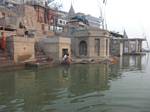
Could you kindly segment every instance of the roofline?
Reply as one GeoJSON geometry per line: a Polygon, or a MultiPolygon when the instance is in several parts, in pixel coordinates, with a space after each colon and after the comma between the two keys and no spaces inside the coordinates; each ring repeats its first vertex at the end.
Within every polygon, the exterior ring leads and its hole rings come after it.
{"type": "Polygon", "coordinates": [[[123,38],[112,38],[112,40],[117,40],[130,41],[136,41],[137,40],[146,41],[146,39],[144,38],[127,38],[129,39],[123,38]]]}

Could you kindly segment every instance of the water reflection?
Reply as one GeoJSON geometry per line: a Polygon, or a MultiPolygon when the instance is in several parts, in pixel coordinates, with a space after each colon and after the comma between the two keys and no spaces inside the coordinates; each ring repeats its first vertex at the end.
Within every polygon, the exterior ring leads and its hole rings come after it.
{"type": "Polygon", "coordinates": [[[10,72],[0,73],[0,112],[58,112],[65,112],[88,111],[95,110],[94,112],[98,109],[99,110],[107,110],[108,103],[110,99],[105,97],[105,92],[111,90],[111,81],[115,79],[121,78],[123,70],[142,70],[143,68],[142,57],[135,56],[135,57],[127,57],[122,58],[118,64],[114,65],[103,64],[81,65],[73,65],[69,67],[67,66],[60,67],[41,70],[29,70],[10,72]],[[98,108],[101,107],[101,109],[98,108]]]}
{"type": "Polygon", "coordinates": [[[0,77],[0,105],[3,105],[5,102],[9,101],[10,98],[14,96],[15,92],[15,79],[14,75],[10,73],[11,74],[1,74],[0,77]]]}
{"type": "Polygon", "coordinates": [[[143,58],[145,57],[139,55],[137,56],[126,56],[122,57],[122,62],[120,66],[121,68],[125,70],[125,69],[128,70],[135,71],[136,70],[140,70],[144,69],[144,63],[143,65],[142,60],[144,62],[143,58]]]}
{"type": "Polygon", "coordinates": [[[81,95],[87,93],[91,93],[89,92],[96,91],[105,90],[109,88],[108,83],[108,65],[103,64],[101,65],[76,65],[71,68],[71,77],[70,81],[71,81],[69,88],[70,92],[75,95],[81,95]]]}

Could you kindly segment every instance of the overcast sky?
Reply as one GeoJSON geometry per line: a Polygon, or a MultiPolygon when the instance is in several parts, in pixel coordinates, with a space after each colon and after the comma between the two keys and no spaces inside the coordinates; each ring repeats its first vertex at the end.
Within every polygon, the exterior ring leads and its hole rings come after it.
{"type": "Polygon", "coordinates": [[[107,2],[106,6],[104,5],[102,5],[102,0],[61,0],[63,3],[63,10],[68,11],[72,1],[75,12],[83,12],[83,13],[92,15],[98,17],[100,16],[100,10],[99,5],[101,2],[101,7],[103,7],[103,12],[105,12],[107,24],[108,26],[108,30],[110,30],[118,32],[123,33],[124,28],[125,29],[130,38],[135,37],[139,37],[143,36],[143,32],[147,37],[149,41],[150,39],[150,0],[107,0],[107,2]]]}

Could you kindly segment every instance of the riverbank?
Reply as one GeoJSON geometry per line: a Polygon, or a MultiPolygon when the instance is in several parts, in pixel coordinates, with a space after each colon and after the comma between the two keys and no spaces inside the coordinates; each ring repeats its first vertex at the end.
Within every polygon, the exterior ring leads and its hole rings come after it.
{"type": "Polygon", "coordinates": [[[0,65],[0,71],[13,71],[14,70],[25,69],[25,64],[23,63],[16,63],[18,64],[14,63],[6,63],[8,64],[4,64],[0,65]]]}
{"type": "MultiPolygon", "coordinates": [[[[10,71],[23,69],[38,68],[36,69],[48,68],[57,66],[61,66],[62,65],[61,63],[57,63],[48,61],[42,62],[37,62],[31,61],[29,62],[19,63],[15,63],[11,62],[13,63],[4,64],[0,65],[0,71],[10,71]]],[[[75,58],[72,59],[72,63],[70,64],[98,64],[105,63],[114,64],[118,62],[118,58],[116,57],[109,57],[111,58],[100,59],[84,58],[85,59],[75,58]]]]}

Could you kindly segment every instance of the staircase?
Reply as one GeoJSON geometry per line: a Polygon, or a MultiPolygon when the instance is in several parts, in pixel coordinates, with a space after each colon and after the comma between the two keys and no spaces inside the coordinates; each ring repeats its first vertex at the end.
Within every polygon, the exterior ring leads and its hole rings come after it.
{"type": "Polygon", "coordinates": [[[8,53],[1,50],[0,51],[0,67],[2,65],[9,64],[13,63],[13,61],[8,54],[8,53]]]}
{"type": "Polygon", "coordinates": [[[27,62],[26,65],[26,67],[30,68],[34,67],[39,68],[44,68],[51,67],[53,63],[52,64],[52,59],[48,58],[48,56],[47,56],[42,52],[38,52],[40,51],[36,52],[35,57],[35,61],[31,62],[27,62]]]}
{"type": "Polygon", "coordinates": [[[1,49],[0,52],[0,64],[2,64],[6,62],[7,62],[7,55],[6,57],[4,53],[1,49]]]}
{"type": "Polygon", "coordinates": [[[48,57],[42,52],[36,52],[35,56],[36,62],[43,63],[45,63],[51,60],[48,60],[48,57]]]}

